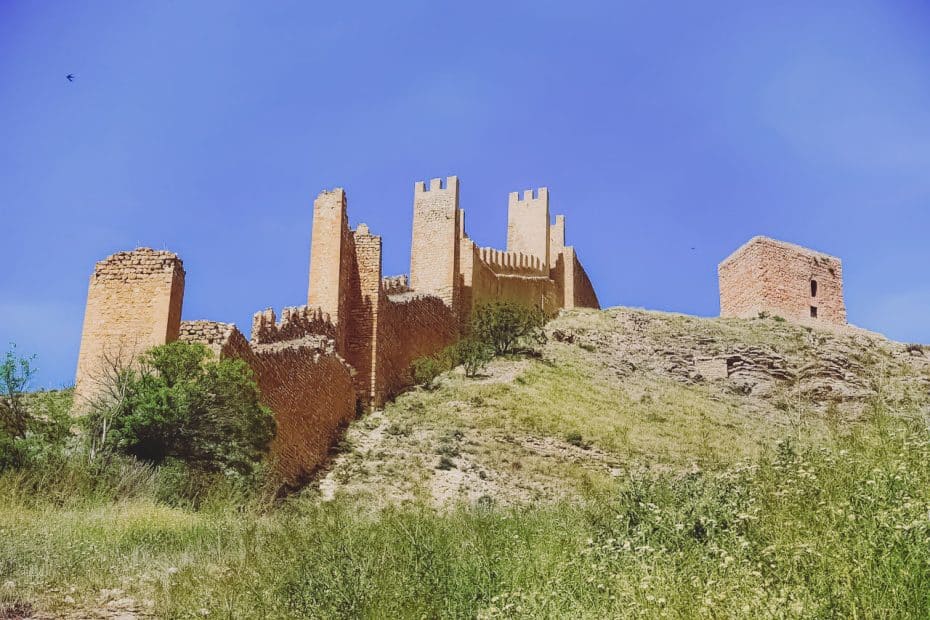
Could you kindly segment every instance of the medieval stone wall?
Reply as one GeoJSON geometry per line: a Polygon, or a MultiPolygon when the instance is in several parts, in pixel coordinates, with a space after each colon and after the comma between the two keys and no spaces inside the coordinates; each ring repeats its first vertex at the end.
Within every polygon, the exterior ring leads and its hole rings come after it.
{"type": "Polygon", "coordinates": [[[322,335],[335,340],[337,331],[328,314],[318,307],[302,306],[283,308],[280,322],[276,322],[276,313],[270,308],[254,314],[252,323],[251,340],[253,344],[265,344],[298,339],[308,335],[322,335]]]}
{"type": "Polygon", "coordinates": [[[377,379],[374,385],[375,394],[374,403],[377,407],[412,383],[411,364],[417,358],[434,354],[457,340],[459,332],[457,319],[452,310],[439,297],[410,293],[385,296],[381,305],[377,347],[377,379]]]}
{"type": "Polygon", "coordinates": [[[522,304],[540,307],[548,313],[553,314],[561,307],[559,284],[550,277],[548,270],[537,270],[538,260],[534,257],[525,257],[531,260],[522,267],[518,263],[509,267],[500,258],[510,254],[491,251],[486,248],[477,248],[471,240],[466,238],[461,242],[461,252],[462,260],[461,269],[462,283],[461,314],[466,321],[473,310],[482,304],[493,301],[510,301],[522,304]],[[484,256],[490,256],[499,260],[485,261],[484,256]]]}
{"type": "Polygon", "coordinates": [[[416,358],[434,354],[455,341],[466,329],[474,307],[484,302],[504,300],[539,306],[551,314],[563,307],[598,304],[592,287],[572,248],[564,247],[564,217],[558,216],[550,228],[547,189],[511,196],[508,215],[508,252],[478,247],[466,236],[456,176],[415,185],[410,276],[382,277],[382,241],[363,224],[350,230],[344,190],[323,191],[315,200],[307,306],[284,308],[279,322],[272,308],[254,315],[250,342],[231,324],[203,321],[180,322],[185,273],[179,259],[171,253],[148,250],[117,254],[98,264],[91,281],[78,372],[78,396],[90,391],[87,380],[100,353],[113,346],[130,359],[152,346],[176,340],[205,343],[219,358],[243,359],[253,371],[265,404],[274,412],[279,428],[272,447],[279,470],[291,483],[299,483],[323,461],[340,428],[356,414],[356,403],[378,406],[411,383],[411,364],[416,358]]]}
{"type": "Polygon", "coordinates": [[[751,317],[766,312],[799,322],[815,322],[842,325],[846,325],[846,313],[843,295],[842,266],[840,259],[799,246],[763,237],[756,237],[740,248],[718,266],[722,317],[751,317]]]}
{"type": "Polygon", "coordinates": [[[209,321],[186,321],[181,324],[180,341],[204,343],[219,358],[231,358],[244,360],[252,370],[261,393],[262,402],[274,413],[278,430],[270,448],[276,469],[289,484],[301,484],[325,459],[341,428],[354,417],[356,399],[351,367],[335,352],[335,342],[327,335],[307,333],[291,340],[267,340],[259,344],[254,341],[250,344],[234,325],[209,321]]]}
{"type": "Polygon", "coordinates": [[[89,284],[76,376],[75,397],[76,408],[80,409],[93,394],[99,382],[103,380],[106,365],[116,362],[127,364],[150,347],[175,340],[179,332],[185,277],[182,261],[171,252],[140,248],[130,252],[119,252],[97,263],[89,284]]]}
{"type": "Polygon", "coordinates": [[[573,247],[569,246],[562,249],[564,269],[564,291],[562,308],[599,308],[599,302],[592,284],[573,247]]]}

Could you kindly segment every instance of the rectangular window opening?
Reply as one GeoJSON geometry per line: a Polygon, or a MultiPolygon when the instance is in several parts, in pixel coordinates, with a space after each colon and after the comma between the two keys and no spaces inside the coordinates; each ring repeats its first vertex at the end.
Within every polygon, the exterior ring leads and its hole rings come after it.
{"type": "Polygon", "coordinates": [[[815,306],[811,306],[810,309],[810,314],[811,318],[817,318],[818,316],[818,308],[815,306]]]}

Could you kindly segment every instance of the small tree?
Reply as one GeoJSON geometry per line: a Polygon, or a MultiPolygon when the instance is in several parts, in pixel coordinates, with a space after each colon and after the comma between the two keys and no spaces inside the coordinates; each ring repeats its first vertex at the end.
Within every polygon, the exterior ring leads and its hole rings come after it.
{"type": "Polygon", "coordinates": [[[204,345],[176,342],[151,349],[138,358],[138,370],[116,370],[111,380],[119,382],[110,392],[119,395],[119,400],[105,405],[98,403],[88,417],[89,433],[101,448],[125,453],[156,465],[175,458],[196,471],[231,473],[247,476],[254,472],[266,455],[275,432],[275,423],[271,412],[259,402],[259,391],[251,371],[244,361],[230,359],[212,360],[212,353],[204,345]]]}
{"type": "Polygon", "coordinates": [[[518,345],[531,340],[541,342],[546,339],[541,329],[545,322],[545,316],[541,309],[508,301],[497,301],[480,306],[473,316],[471,332],[474,338],[493,347],[495,354],[502,355],[512,353],[518,345]]]}
{"type": "Polygon", "coordinates": [[[28,429],[29,423],[29,413],[24,400],[24,394],[35,373],[32,363],[35,357],[23,357],[16,354],[15,345],[11,345],[0,365],[0,432],[5,432],[9,437],[18,438],[24,437],[28,429]]]}

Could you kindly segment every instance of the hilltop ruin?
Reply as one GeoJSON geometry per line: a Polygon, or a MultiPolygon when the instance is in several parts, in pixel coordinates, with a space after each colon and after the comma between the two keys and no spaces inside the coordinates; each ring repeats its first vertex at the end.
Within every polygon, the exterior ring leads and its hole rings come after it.
{"type": "Polygon", "coordinates": [[[595,291],[573,247],[565,244],[565,218],[559,214],[551,224],[547,188],[509,195],[507,250],[479,247],[466,233],[457,177],[415,183],[410,275],[386,277],[382,274],[382,242],[364,223],[350,229],[344,189],[320,192],[313,205],[313,225],[307,305],[283,309],[279,320],[272,308],[254,315],[250,341],[232,324],[204,321],[181,321],[185,273],[181,259],[174,253],[143,248],[113,255],[98,263],[90,281],[76,380],[76,410],[92,398],[107,364],[118,358],[125,363],[152,346],[179,340],[206,344],[218,356],[245,360],[254,372],[265,403],[275,414],[279,431],[272,447],[281,473],[295,483],[312,471],[325,457],[340,428],[354,416],[358,406],[377,407],[411,383],[410,366],[415,358],[432,354],[458,339],[476,306],[489,301],[508,300],[535,306],[552,315],[562,308],[600,307],[595,291]]]}

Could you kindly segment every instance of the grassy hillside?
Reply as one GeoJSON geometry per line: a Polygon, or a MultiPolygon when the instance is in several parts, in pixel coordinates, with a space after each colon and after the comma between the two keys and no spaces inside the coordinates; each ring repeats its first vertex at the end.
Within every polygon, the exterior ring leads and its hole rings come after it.
{"type": "Polygon", "coordinates": [[[930,366],[924,352],[862,332],[813,332],[775,320],[721,321],[617,309],[566,314],[546,328],[552,336],[539,357],[496,361],[477,381],[451,372],[434,391],[415,390],[351,425],[331,467],[312,488],[278,503],[219,491],[196,510],[161,502],[159,489],[170,483],[165,472],[121,461],[100,472],[76,460],[54,470],[0,474],[0,617],[216,617],[589,618],[618,617],[718,618],[929,617],[930,596],[930,432],[927,421],[930,366]],[[708,380],[695,371],[692,357],[726,357],[730,377],[708,380]]]}
{"type": "Polygon", "coordinates": [[[548,325],[549,340],[539,357],[494,361],[481,380],[468,379],[460,372],[447,375],[436,390],[408,392],[376,414],[357,421],[348,432],[330,473],[319,483],[324,496],[364,497],[369,505],[421,500],[436,505],[487,497],[504,504],[577,497],[639,471],[691,472],[750,461],[783,437],[816,446],[854,428],[870,406],[892,411],[923,411],[930,397],[930,355],[861,330],[815,331],[774,319],[744,321],[709,319],[617,308],[605,311],[572,311],[548,325]],[[697,374],[693,360],[717,357],[733,367],[727,379],[707,380],[697,374]]]}

